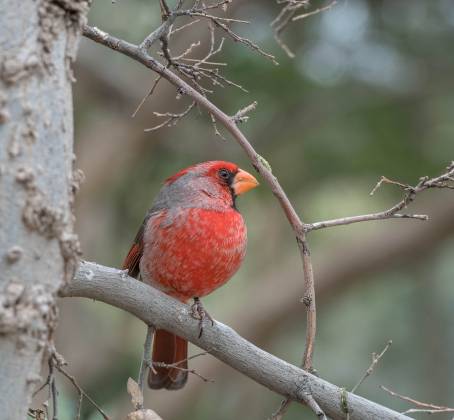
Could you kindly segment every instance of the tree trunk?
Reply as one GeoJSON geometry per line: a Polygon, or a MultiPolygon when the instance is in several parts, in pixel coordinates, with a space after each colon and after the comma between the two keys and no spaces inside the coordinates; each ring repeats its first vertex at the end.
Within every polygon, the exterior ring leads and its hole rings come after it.
{"type": "Polygon", "coordinates": [[[81,25],[88,9],[88,0],[0,0],[0,274],[0,417],[7,419],[25,419],[33,390],[37,384],[45,347],[51,342],[57,319],[56,290],[67,280],[71,279],[78,257],[78,243],[73,231],[72,200],[77,180],[73,175],[73,126],[70,64],[75,53],[81,25]]]}

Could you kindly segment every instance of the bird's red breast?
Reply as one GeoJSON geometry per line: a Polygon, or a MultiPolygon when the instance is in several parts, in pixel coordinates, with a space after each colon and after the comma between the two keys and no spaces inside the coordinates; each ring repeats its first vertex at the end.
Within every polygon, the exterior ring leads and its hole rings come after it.
{"type": "Polygon", "coordinates": [[[159,289],[183,301],[196,296],[201,297],[208,294],[225,283],[238,269],[245,255],[247,239],[246,227],[240,213],[232,208],[219,210],[199,208],[183,208],[176,212],[169,210],[164,210],[150,217],[144,232],[144,247],[140,265],[140,270],[143,278],[159,289]]]}

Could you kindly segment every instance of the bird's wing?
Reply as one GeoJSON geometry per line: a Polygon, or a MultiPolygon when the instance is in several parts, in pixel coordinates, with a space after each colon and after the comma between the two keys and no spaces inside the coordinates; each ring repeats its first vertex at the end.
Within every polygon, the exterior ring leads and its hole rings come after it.
{"type": "Polygon", "coordinates": [[[145,230],[149,224],[154,225],[158,225],[165,228],[171,225],[174,219],[168,209],[154,205],[146,216],[136,235],[133,243],[122,265],[122,269],[127,269],[130,276],[137,278],[140,272],[140,261],[142,257],[144,249],[144,236],[145,230]]]}
{"type": "Polygon", "coordinates": [[[143,240],[145,228],[152,214],[151,215],[151,211],[145,218],[137,233],[133,243],[122,265],[122,269],[127,269],[130,276],[137,278],[140,272],[140,262],[143,252],[144,245],[143,240]]]}

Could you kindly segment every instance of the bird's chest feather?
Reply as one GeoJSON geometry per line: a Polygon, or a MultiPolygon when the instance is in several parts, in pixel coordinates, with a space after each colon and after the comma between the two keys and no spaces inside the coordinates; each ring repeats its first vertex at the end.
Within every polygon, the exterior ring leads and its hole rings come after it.
{"type": "Polygon", "coordinates": [[[150,218],[145,230],[144,241],[144,251],[140,266],[142,275],[146,281],[166,292],[183,300],[196,296],[204,296],[223,284],[237,271],[245,255],[247,238],[246,228],[242,216],[235,209],[227,209],[223,211],[217,211],[209,209],[185,208],[176,210],[165,210],[150,218]]]}

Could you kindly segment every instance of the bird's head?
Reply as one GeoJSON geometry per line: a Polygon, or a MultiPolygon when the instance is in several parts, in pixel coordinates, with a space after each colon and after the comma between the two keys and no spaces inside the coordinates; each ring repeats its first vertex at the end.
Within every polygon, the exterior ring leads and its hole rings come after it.
{"type": "Polygon", "coordinates": [[[166,197],[160,198],[168,198],[172,197],[173,204],[189,207],[197,206],[207,208],[234,207],[236,197],[243,194],[259,185],[258,181],[249,173],[239,168],[236,164],[224,161],[210,161],[194,165],[182,170],[166,180],[160,195],[161,197],[164,190],[166,197]]]}

